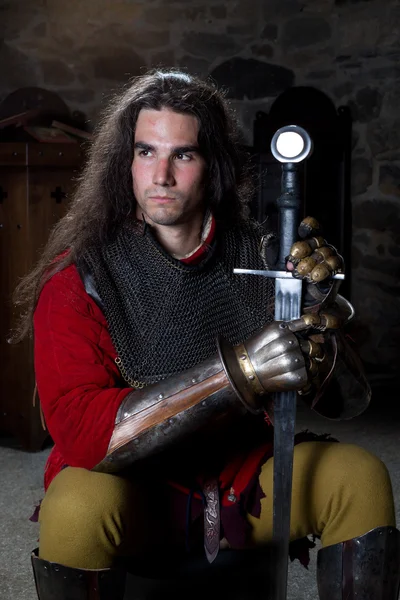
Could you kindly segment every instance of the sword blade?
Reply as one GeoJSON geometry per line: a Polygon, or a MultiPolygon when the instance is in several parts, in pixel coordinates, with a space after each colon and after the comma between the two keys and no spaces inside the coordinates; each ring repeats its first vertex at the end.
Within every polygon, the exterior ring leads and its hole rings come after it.
{"type": "MultiPolygon", "coordinates": [[[[274,469],[273,492],[273,539],[277,554],[277,565],[274,595],[275,600],[286,600],[287,596],[288,563],[289,551],[290,525],[292,484],[294,439],[295,429],[297,393],[289,391],[275,394],[274,403],[274,469]]],[[[299,318],[301,314],[301,304],[302,282],[292,278],[276,278],[275,283],[275,320],[281,320],[286,321],[299,318]]]]}

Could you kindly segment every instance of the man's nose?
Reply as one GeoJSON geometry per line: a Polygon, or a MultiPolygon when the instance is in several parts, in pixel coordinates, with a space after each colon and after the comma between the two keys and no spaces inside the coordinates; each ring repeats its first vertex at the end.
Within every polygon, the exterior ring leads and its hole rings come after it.
{"type": "Polygon", "coordinates": [[[153,178],[153,183],[162,186],[170,186],[174,185],[175,181],[173,171],[173,166],[168,159],[159,159],[157,162],[153,178]]]}

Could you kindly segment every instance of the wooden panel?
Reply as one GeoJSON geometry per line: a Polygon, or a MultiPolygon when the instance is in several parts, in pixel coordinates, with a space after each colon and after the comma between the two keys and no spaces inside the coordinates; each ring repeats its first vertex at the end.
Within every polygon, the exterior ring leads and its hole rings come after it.
{"type": "Polygon", "coordinates": [[[38,450],[47,436],[41,426],[38,402],[33,406],[34,379],[32,343],[29,339],[17,345],[11,345],[6,342],[11,327],[15,320],[16,314],[11,302],[11,295],[19,279],[29,272],[39,256],[41,248],[46,244],[51,227],[65,214],[68,202],[68,198],[73,186],[72,177],[77,174],[70,168],[66,169],[44,168],[0,168],[0,344],[0,429],[10,432],[18,438],[25,449],[38,450]]]}
{"type": "Polygon", "coordinates": [[[25,400],[32,397],[34,386],[34,379],[31,356],[31,343],[28,339],[24,343],[17,345],[11,345],[7,342],[13,322],[13,317],[17,314],[13,310],[11,298],[12,292],[21,276],[29,269],[29,254],[26,250],[26,245],[25,241],[28,237],[27,186],[27,180],[25,168],[4,171],[0,171],[0,183],[3,193],[7,194],[0,204],[0,253],[1,259],[0,282],[0,352],[1,356],[0,391],[1,406],[0,419],[0,428],[16,435],[25,447],[25,441],[30,439],[31,416],[30,403],[25,400]]]}
{"type": "Polygon", "coordinates": [[[30,252],[33,264],[39,258],[41,249],[45,246],[50,231],[56,222],[65,214],[74,185],[73,176],[78,174],[69,170],[36,168],[34,169],[29,169],[29,191],[28,210],[30,226],[30,252]]]}
{"type": "Polygon", "coordinates": [[[80,145],[76,143],[68,144],[59,144],[49,143],[41,144],[29,143],[27,146],[27,165],[31,166],[59,167],[62,168],[79,167],[82,163],[84,154],[80,145]]]}
{"type": "Polygon", "coordinates": [[[0,143],[0,166],[26,166],[26,156],[27,148],[25,143],[0,143]]]}

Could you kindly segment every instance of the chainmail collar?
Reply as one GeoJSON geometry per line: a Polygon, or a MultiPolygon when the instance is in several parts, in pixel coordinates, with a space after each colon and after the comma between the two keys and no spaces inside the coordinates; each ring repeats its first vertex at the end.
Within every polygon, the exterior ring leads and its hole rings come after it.
{"type": "Polygon", "coordinates": [[[248,223],[225,230],[218,228],[207,252],[197,264],[186,264],[168,254],[157,240],[150,226],[144,222],[134,220],[124,223],[111,241],[104,246],[88,248],[80,261],[80,268],[89,273],[108,323],[111,337],[118,356],[116,360],[124,379],[135,388],[159,381],[189,368],[210,357],[216,352],[216,339],[220,335],[232,343],[242,342],[273,318],[274,284],[268,278],[233,275],[233,268],[263,269],[263,264],[258,250],[262,233],[258,226],[248,223]]]}

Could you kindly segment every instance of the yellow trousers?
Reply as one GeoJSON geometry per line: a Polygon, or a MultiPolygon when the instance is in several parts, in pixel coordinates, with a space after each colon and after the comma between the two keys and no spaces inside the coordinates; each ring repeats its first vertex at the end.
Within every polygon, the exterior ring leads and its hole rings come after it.
{"type": "MultiPolygon", "coordinates": [[[[145,486],[114,475],[96,473],[82,469],[68,467],[59,473],[49,487],[41,506],[40,515],[40,558],[75,568],[98,569],[111,567],[118,556],[140,554],[146,551],[166,551],[176,542],[168,502],[163,500],[163,490],[154,482],[145,486]]],[[[384,464],[369,452],[354,445],[325,442],[305,442],[296,446],[294,454],[291,524],[291,539],[295,540],[311,534],[321,536],[322,545],[327,546],[359,536],[378,526],[396,526],[392,489],[389,474],[384,464]]],[[[260,477],[260,484],[267,497],[261,500],[261,518],[247,516],[253,528],[253,539],[256,544],[264,544],[272,538],[272,497],[273,457],[263,465],[260,477]]]]}

